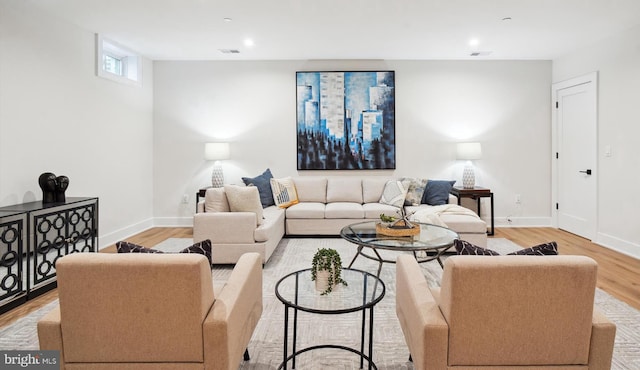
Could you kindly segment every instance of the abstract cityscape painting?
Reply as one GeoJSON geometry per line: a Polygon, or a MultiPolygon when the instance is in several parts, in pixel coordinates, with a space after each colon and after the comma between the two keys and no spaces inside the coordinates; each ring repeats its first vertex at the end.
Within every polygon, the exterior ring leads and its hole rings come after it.
{"type": "Polygon", "coordinates": [[[297,100],[297,170],[334,170],[395,169],[395,78],[394,71],[344,71],[342,72],[296,72],[297,100]]]}

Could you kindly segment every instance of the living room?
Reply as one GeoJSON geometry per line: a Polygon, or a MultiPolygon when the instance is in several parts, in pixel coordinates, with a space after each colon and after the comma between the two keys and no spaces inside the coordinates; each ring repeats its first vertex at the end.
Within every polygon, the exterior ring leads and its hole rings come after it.
{"type": "MultiPolygon", "coordinates": [[[[212,163],[204,160],[204,143],[222,140],[231,144],[231,158],[222,164],[227,183],[240,183],[243,176],[255,176],[269,167],[276,177],[337,174],[333,171],[296,171],[295,72],[333,70],[395,70],[396,79],[396,170],[366,171],[366,175],[407,176],[460,180],[463,165],[455,159],[455,143],[463,141],[481,141],[483,156],[475,164],[478,184],[491,188],[495,195],[496,226],[500,228],[519,227],[555,227],[553,168],[552,84],[598,71],[598,178],[596,244],[640,259],[640,231],[634,220],[640,201],[633,195],[640,178],[637,171],[640,149],[635,138],[640,134],[634,82],[640,80],[640,20],[635,2],[624,2],[611,9],[619,25],[603,34],[575,40],[572,46],[541,57],[498,58],[499,50],[488,57],[468,58],[467,31],[459,41],[465,57],[424,59],[322,55],[304,59],[252,60],[250,50],[243,50],[238,59],[225,54],[216,59],[179,58],[179,50],[174,58],[155,58],[144,54],[142,87],[122,85],[95,76],[95,33],[116,37],[118,32],[97,21],[93,26],[79,25],[53,11],[45,2],[4,0],[0,5],[0,207],[41,199],[37,176],[46,171],[70,177],[69,195],[100,197],[100,244],[101,248],[153,227],[192,226],[196,191],[210,183],[212,163]],[[605,156],[605,147],[611,147],[611,156],[605,156]]],[[[139,40],[116,39],[119,43],[133,48],[139,40]]],[[[213,14],[212,22],[222,22],[226,14],[213,14]]],[[[362,172],[340,171],[339,175],[360,176],[362,172]]],[[[227,48],[235,45],[206,45],[202,48],[227,48]]],[[[504,37],[512,25],[501,24],[504,37]]],[[[255,48],[263,47],[257,38],[255,48]]]]}
{"type": "Polygon", "coordinates": [[[69,195],[100,197],[100,242],[104,246],[152,226],[191,225],[196,191],[209,182],[211,163],[203,160],[204,142],[223,141],[231,142],[231,158],[223,164],[227,182],[238,183],[241,176],[255,176],[270,167],[276,177],[295,175],[295,72],[301,70],[396,70],[396,100],[397,166],[393,176],[421,176],[446,179],[460,177],[461,164],[455,160],[455,143],[461,141],[481,141],[484,157],[476,163],[479,184],[491,188],[496,195],[496,224],[500,226],[553,226],[552,171],[551,84],[599,70],[598,186],[596,243],[638,257],[640,232],[626,220],[633,219],[636,199],[619,200],[619,195],[632,194],[638,175],[626,170],[637,166],[638,149],[633,140],[638,129],[632,122],[637,112],[627,100],[638,72],[634,62],[640,57],[635,39],[639,27],[621,31],[577,49],[560,51],[552,60],[275,60],[262,61],[242,60],[181,61],[144,59],[142,88],[121,85],[95,76],[95,29],[85,29],[43,11],[36,3],[2,2],[2,93],[0,167],[3,175],[0,184],[0,206],[36,200],[40,196],[36,177],[48,171],[70,177],[69,195]],[[612,148],[613,156],[604,157],[604,146],[612,148]],[[515,204],[516,195],[521,195],[521,204],[515,204]],[[186,193],[189,204],[181,203],[186,193]]]}

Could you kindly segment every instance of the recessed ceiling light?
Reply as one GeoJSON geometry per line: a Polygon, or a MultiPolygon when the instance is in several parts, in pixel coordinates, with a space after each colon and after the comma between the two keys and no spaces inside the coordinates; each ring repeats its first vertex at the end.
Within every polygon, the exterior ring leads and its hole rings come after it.
{"type": "Polygon", "coordinates": [[[475,38],[474,38],[469,41],[469,46],[474,47],[478,46],[479,44],[479,40],[475,38]]]}
{"type": "Polygon", "coordinates": [[[232,22],[232,18],[228,17],[226,17],[222,19],[224,20],[222,21],[228,22],[232,22]]]}
{"type": "Polygon", "coordinates": [[[248,47],[250,47],[254,46],[254,41],[252,39],[248,38],[244,40],[244,45],[248,47]]]}

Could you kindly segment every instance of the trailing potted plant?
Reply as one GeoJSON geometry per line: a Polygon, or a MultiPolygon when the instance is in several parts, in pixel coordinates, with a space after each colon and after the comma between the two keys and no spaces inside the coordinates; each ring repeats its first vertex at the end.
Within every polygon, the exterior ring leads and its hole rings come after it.
{"type": "Polygon", "coordinates": [[[341,277],[342,263],[339,253],[334,249],[328,248],[320,248],[315,254],[312,261],[311,276],[312,281],[315,281],[316,289],[321,292],[321,295],[325,295],[333,291],[334,287],[339,284],[348,285],[341,277]]]}

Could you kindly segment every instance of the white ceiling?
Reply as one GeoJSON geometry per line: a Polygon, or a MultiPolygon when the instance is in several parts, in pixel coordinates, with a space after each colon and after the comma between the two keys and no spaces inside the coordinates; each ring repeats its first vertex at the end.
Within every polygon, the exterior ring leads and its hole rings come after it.
{"type": "Polygon", "coordinates": [[[40,8],[92,32],[99,33],[154,60],[264,60],[321,59],[551,59],[640,24],[640,0],[25,0],[40,8]],[[469,57],[472,50],[468,43],[473,37],[479,41],[477,51],[491,51],[489,56],[469,57]],[[218,49],[238,49],[240,54],[223,54],[218,49]],[[256,44],[252,47],[243,46],[244,38],[252,38],[256,44]],[[231,22],[223,21],[225,17],[233,18],[231,22]]]}

